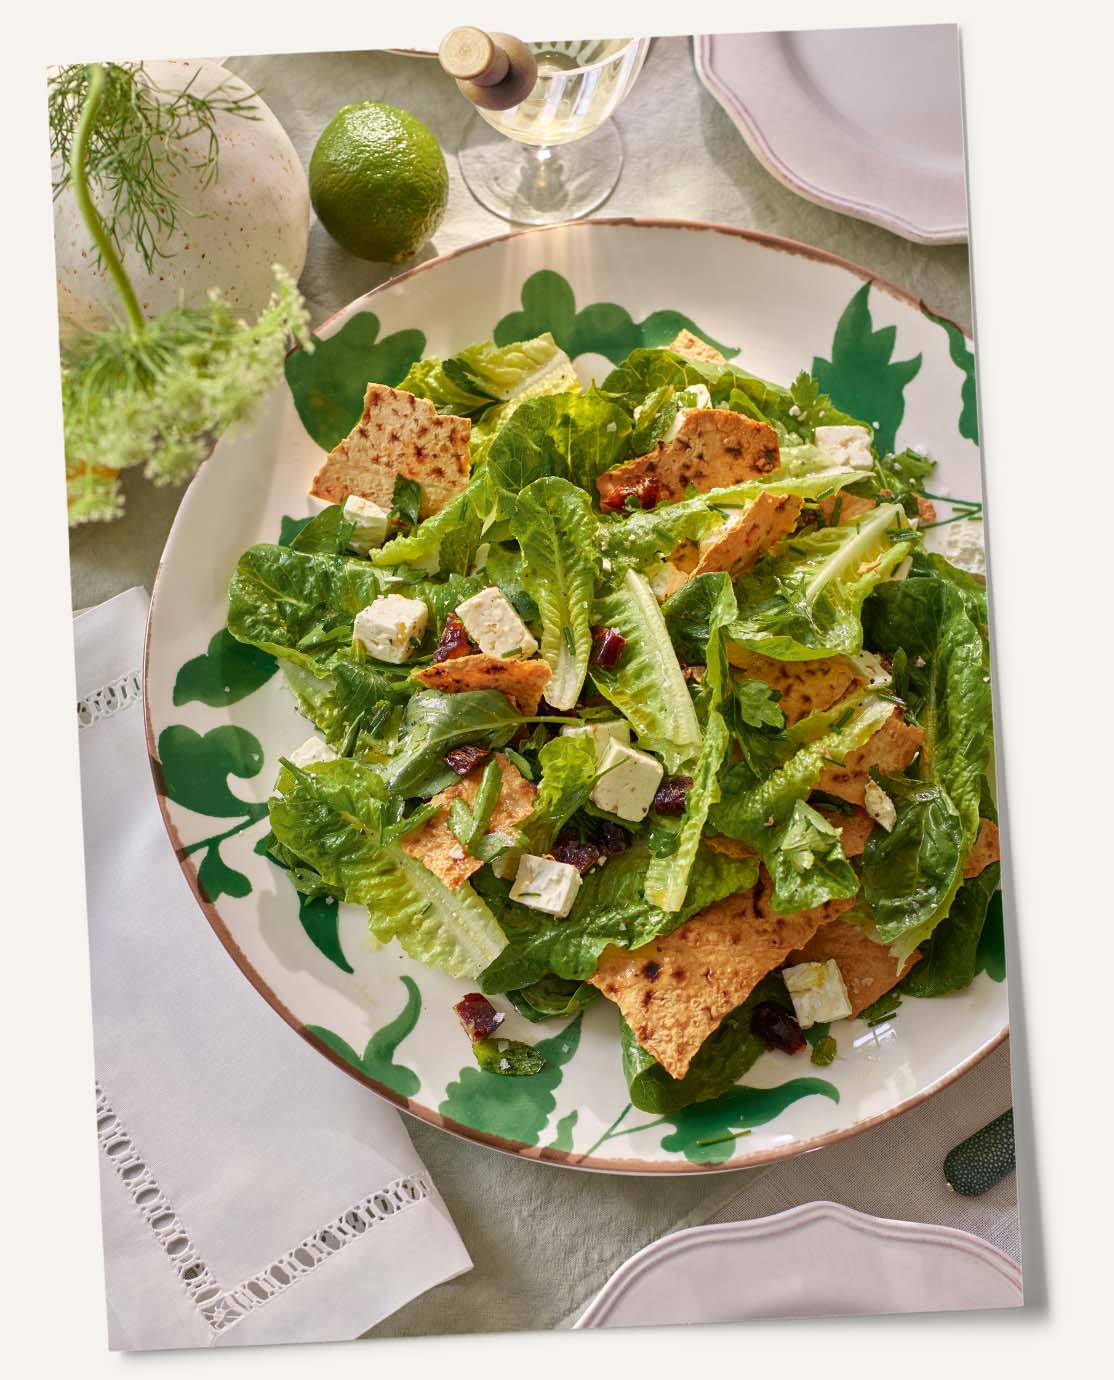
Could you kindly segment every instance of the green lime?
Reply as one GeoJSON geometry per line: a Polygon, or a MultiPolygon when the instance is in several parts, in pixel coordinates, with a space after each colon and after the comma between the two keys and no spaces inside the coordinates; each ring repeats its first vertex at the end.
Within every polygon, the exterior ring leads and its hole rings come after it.
{"type": "Polygon", "coordinates": [[[448,197],[448,176],[444,157],[430,130],[410,113],[384,103],[364,102],[343,107],[322,131],[309,163],[309,187],[313,207],[328,233],[347,251],[367,260],[397,263],[412,257],[440,226],[448,197]]]}

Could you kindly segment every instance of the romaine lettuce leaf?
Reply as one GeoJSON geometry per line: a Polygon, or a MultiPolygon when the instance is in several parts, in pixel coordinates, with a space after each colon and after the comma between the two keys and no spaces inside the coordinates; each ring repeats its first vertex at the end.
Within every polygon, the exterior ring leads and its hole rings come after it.
{"type": "Polygon", "coordinates": [[[630,421],[624,410],[595,389],[584,395],[565,394],[532,398],[522,404],[496,435],[486,453],[484,469],[499,488],[515,495],[535,480],[550,474],[561,477],[593,493],[596,476],[627,458],[630,421]]]}
{"type": "Polygon", "coordinates": [[[592,684],[630,721],[639,739],[640,746],[660,754],[668,772],[674,772],[697,756],[702,742],[698,718],[657,601],[644,576],[628,569],[613,591],[597,601],[594,613],[595,624],[616,629],[628,642],[617,668],[591,667],[592,684]]]}
{"type": "Polygon", "coordinates": [[[713,709],[708,715],[700,754],[693,772],[693,784],[687,793],[684,814],[680,822],[675,850],[667,857],[653,857],[647,866],[644,889],[646,901],[667,913],[680,910],[685,899],[689,878],[697,853],[710,806],[718,797],[718,773],[727,747],[728,735],[724,719],[713,709]]]}
{"type": "Polygon", "coordinates": [[[444,768],[444,754],[452,748],[467,743],[495,749],[506,745],[523,719],[505,695],[492,689],[448,694],[435,690],[425,690],[414,695],[407,704],[401,728],[401,750],[385,771],[386,784],[392,792],[404,797],[417,795],[425,782],[444,768]]]}
{"type": "Polygon", "coordinates": [[[454,891],[399,847],[398,840],[414,820],[392,822],[384,784],[373,770],[343,757],[305,771],[284,767],[269,805],[271,826],[280,845],[319,873],[325,884],[343,894],[345,900],[368,908],[372,933],[382,943],[396,937],[410,957],[464,979],[477,976],[505,947],[505,937],[487,906],[466,883],[454,891]]]}
{"type": "Polygon", "coordinates": [[[991,900],[998,889],[1000,881],[1000,864],[994,862],[977,875],[963,882],[947,916],[935,929],[922,947],[923,956],[900,983],[902,992],[915,997],[933,997],[968,987],[979,969],[979,947],[991,900]]]}
{"type": "Polygon", "coordinates": [[[597,1000],[601,995],[597,989],[584,982],[560,978],[550,974],[521,989],[509,991],[505,994],[519,1013],[532,1022],[539,1023],[560,1016],[570,1016],[597,1000]]]}
{"type": "Polygon", "coordinates": [[[579,381],[568,355],[559,347],[550,332],[531,339],[498,347],[490,340],[472,344],[445,361],[444,370],[449,377],[470,392],[501,403],[549,394],[577,393],[580,389],[579,381]]]}
{"type": "Polygon", "coordinates": [[[907,930],[930,925],[944,913],[957,888],[965,857],[962,822],[946,791],[938,783],[902,777],[883,777],[880,784],[896,806],[897,816],[893,830],[873,829],[867,838],[862,861],[863,894],[880,941],[889,945],[907,930]]]}
{"type": "Polygon", "coordinates": [[[752,651],[783,660],[807,660],[839,654],[855,655],[862,649],[863,637],[860,615],[864,600],[909,555],[910,541],[897,535],[909,531],[900,506],[886,503],[869,512],[857,524],[819,529],[796,537],[782,545],[777,555],[767,557],[736,583],[741,616],[729,631],[731,641],[752,651]]]}
{"type": "Polygon", "coordinates": [[[516,497],[514,528],[523,556],[522,583],[539,610],[541,625],[540,653],[552,672],[544,691],[547,702],[561,711],[575,707],[587,672],[592,643],[590,609],[594,597],[599,558],[595,521],[588,493],[566,480],[552,476],[533,482],[516,497]]]}
{"type": "Polygon", "coordinates": [[[562,827],[588,799],[596,777],[595,746],[590,734],[571,734],[552,738],[541,749],[538,755],[541,777],[531,813],[519,826],[532,852],[542,855],[548,852],[562,827]]]}

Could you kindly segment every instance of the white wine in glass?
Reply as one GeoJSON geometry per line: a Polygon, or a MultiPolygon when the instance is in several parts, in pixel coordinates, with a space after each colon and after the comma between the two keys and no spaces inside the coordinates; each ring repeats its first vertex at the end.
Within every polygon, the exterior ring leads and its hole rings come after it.
{"type": "Polygon", "coordinates": [[[461,171],[474,197],[504,219],[529,224],[546,224],[579,218],[600,205],[613,190],[622,168],[622,142],[610,116],[630,90],[641,69],[650,41],[647,37],[534,42],[526,45],[536,62],[537,78],[525,97],[508,109],[488,109],[480,104],[462,139],[459,157],[461,171]],[[500,140],[492,131],[514,142],[500,140]]]}

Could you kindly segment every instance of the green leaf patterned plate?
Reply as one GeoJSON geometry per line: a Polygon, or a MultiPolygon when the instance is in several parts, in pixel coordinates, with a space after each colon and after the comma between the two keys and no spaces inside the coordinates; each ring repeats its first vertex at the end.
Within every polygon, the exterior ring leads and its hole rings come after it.
{"type": "Polygon", "coordinates": [[[833,1142],[914,1106],[963,1072],[1005,1037],[1007,1012],[1000,934],[988,933],[982,972],[967,990],[927,1002],[907,997],[896,1017],[871,1027],[858,1020],[837,1028],[840,1055],[823,1071],[777,1052],[762,1057],[740,1086],[719,1099],[661,1119],[631,1110],[620,1065],[617,1012],[606,1000],[547,1026],[531,1026],[511,1010],[502,1033],[539,1043],[548,1063],[536,1076],[505,1079],[476,1067],[451,1007],[462,985],[410,961],[395,946],[372,952],[356,909],[300,898],[260,846],[277,758],[308,736],[270,657],[237,644],[224,631],[227,580],[241,551],[256,541],[290,540],[310,512],[306,488],[323,455],[355,422],[368,379],[397,383],[421,354],[446,354],[487,335],[502,343],[550,329],[588,382],[638,346],[667,344],[682,326],[693,329],[754,372],[787,383],[802,366],[813,369],[838,406],[875,423],[882,446],[917,444],[939,460],[934,491],[978,500],[980,489],[972,352],[962,331],[864,270],[800,244],[712,224],[613,220],[511,234],[423,264],[352,303],[320,329],[316,350],[291,355],[282,385],[252,433],[222,440],[183,500],[155,583],[146,650],[145,697],[155,781],[170,839],[206,919],[257,991],[305,1038],[373,1091],[432,1124],[501,1150],[566,1166],[635,1173],[703,1172],[763,1163],[833,1142]]]}

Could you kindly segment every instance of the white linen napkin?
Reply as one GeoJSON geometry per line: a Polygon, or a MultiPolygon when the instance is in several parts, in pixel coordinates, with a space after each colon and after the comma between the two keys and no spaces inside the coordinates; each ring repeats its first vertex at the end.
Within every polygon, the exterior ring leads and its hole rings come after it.
{"type": "Polygon", "coordinates": [[[121,1350],[352,1339],[428,1289],[471,1268],[471,1260],[397,1113],[315,1052],[257,995],[229,958],[196,905],[164,830],[151,779],[139,683],[148,595],[138,587],[76,617],[74,628],[101,1167],[102,1208],[110,1347],[121,1350]]]}

